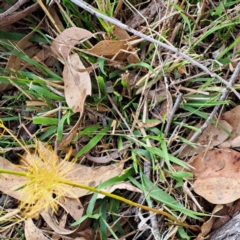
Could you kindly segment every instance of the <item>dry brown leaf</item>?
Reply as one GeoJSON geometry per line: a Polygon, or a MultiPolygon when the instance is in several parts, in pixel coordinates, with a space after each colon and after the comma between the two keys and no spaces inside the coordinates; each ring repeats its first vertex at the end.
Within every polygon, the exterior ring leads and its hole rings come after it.
{"type": "Polygon", "coordinates": [[[88,38],[93,36],[91,32],[87,31],[87,30],[76,27],[72,27],[63,31],[57,38],[53,40],[51,47],[55,54],[57,54],[65,63],[63,74],[65,95],[67,103],[69,107],[74,107],[74,112],[79,112],[83,113],[85,100],[87,95],[91,95],[91,82],[90,77],[87,71],[77,71],[80,69],[85,69],[85,68],[77,54],[73,54],[69,56],[72,49],[81,39],[88,38]]]}
{"type": "Polygon", "coordinates": [[[169,91],[168,91],[165,93],[167,97],[166,96],[166,100],[163,101],[161,107],[161,109],[159,113],[161,117],[164,117],[165,115],[168,116],[172,109],[173,105],[172,97],[169,91]]]}
{"type": "MultiPolygon", "coordinates": [[[[240,136],[240,105],[237,106],[229,111],[225,112],[221,117],[221,119],[226,121],[227,122],[231,125],[233,129],[230,136],[229,137],[223,144],[227,145],[226,144],[231,146],[232,145],[232,141],[239,136],[240,136]]],[[[237,140],[236,139],[234,143],[233,141],[233,145],[236,146],[237,142],[237,140]]]]}
{"type": "Polygon", "coordinates": [[[231,141],[231,146],[232,148],[236,148],[240,147],[240,136],[238,136],[231,141]]]}
{"type": "Polygon", "coordinates": [[[148,120],[145,122],[143,122],[136,120],[137,123],[140,128],[149,128],[154,127],[160,124],[161,123],[163,122],[160,120],[155,119],[153,120],[148,120]]]}
{"type": "Polygon", "coordinates": [[[68,230],[62,227],[55,222],[54,217],[55,216],[51,216],[48,212],[42,212],[41,215],[46,222],[49,226],[49,228],[50,226],[52,230],[53,229],[56,233],[64,235],[69,235],[77,231],[78,230],[77,228],[73,230],[68,230]]]}
{"type": "Polygon", "coordinates": [[[112,57],[116,55],[120,50],[127,50],[128,48],[128,44],[126,40],[118,40],[114,41],[110,40],[103,40],[96,44],[92,49],[88,49],[87,52],[99,56],[105,56],[112,57]]]}
{"type": "MultiPolygon", "coordinates": [[[[25,48],[25,53],[29,58],[33,58],[35,55],[39,54],[40,51],[41,53],[41,49],[38,45],[37,47],[36,45],[31,43],[30,45],[29,43],[29,47],[25,48]]],[[[26,65],[28,64],[23,64],[26,65]]]]}
{"type": "Polygon", "coordinates": [[[198,238],[197,236],[196,240],[204,240],[207,235],[212,229],[212,228],[214,221],[213,215],[217,215],[215,214],[220,211],[223,207],[223,205],[221,204],[217,205],[216,205],[213,210],[211,216],[209,220],[204,223],[201,227],[201,233],[199,233],[198,238]]]}
{"type": "Polygon", "coordinates": [[[163,118],[165,114],[167,117],[170,112],[171,112],[173,105],[172,97],[170,93],[165,87],[161,87],[161,88],[149,91],[147,97],[149,101],[151,101],[152,104],[155,105],[155,110],[160,113],[158,114],[163,118]]]}
{"type": "Polygon", "coordinates": [[[80,201],[81,200],[77,200],[73,198],[66,198],[63,204],[62,205],[66,212],[70,214],[71,215],[73,219],[78,220],[82,217],[84,210],[84,209],[80,201]]]}
{"type": "Polygon", "coordinates": [[[66,101],[69,107],[74,107],[73,111],[83,113],[84,109],[84,105],[87,95],[91,95],[91,80],[88,72],[80,72],[75,70],[76,67],[79,67],[83,69],[85,68],[80,59],[77,53],[70,55],[67,65],[66,63],[63,71],[64,89],[66,101]]]}
{"type": "Polygon", "coordinates": [[[229,214],[225,215],[222,215],[214,221],[212,228],[212,232],[213,231],[221,227],[231,219],[229,215],[229,214]]]}
{"type": "MultiPolygon", "coordinates": [[[[83,231],[77,232],[77,235],[81,236],[77,238],[74,239],[80,240],[80,239],[84,240],[88,240],[93,239],[93,234],[94,230],[91,228],[92,229],[88,228],[85,228],[83,231]]],[[[80,226],[79,227],[80,229],[80,226]]]]}
{"type": "Polygon", "coordinates": [[[130,36],[127,32],[127,31],[121,28],[116,25],[114,25],[113,31],[113,35],[117,37],[119,41],[120,40],[126,40],[130,38],[130,36]]]}
{"type": "Polygon", "coordinates": [[[191,164],[196,170],[192,170],[192,171],[196,179],[194,183],[194,191],[201,196],[202,196],[210,202],[216,204],[225,204],[230,203],[240,198],[240,179],[239,175],[240,169],[240,153],[236,151],[229,149],[217,149],[215,150],[208,151],[200,154],[195,158],[191,164]]]}
{"type": "Polygon", "coordinates": [[[56,54],[61,57],[64,62],[66,62],[70,53],[71,49],[77,44],[79,43],[79,41],[85,38],[89,38],[93,36],[92,33],[84,29],[76,27],[72,27],[65,30],[54,39],[51,47],[55,54],[56,54]]]}
{"type": "MultiPolygon", "coordinates": [[[[49,51],[50,47],[46,46],[34,56],[33,59],[34,60],[41,63],[42,64],[44,64],[44,61],[49,58],[53,56],[52,55],[51,51],[49,51]]],[[[46,66],[49,67],[49,65],[46,66]]],[[[53,62],[55,61],[54,59],[53,62]]],[[[51,59],[53,59],[52,57],[51,59]]]]}
{"type": "MultiPolygon", "coordinates": [[[[17,189],[25,184],[25,182],[24,178],[16,175],[5,174],[1,174],[0,185],[0,191],[5,193],[16,199],[21,200],[25,199],[24,198],[21,193],[21,191],[16,191],[16,189],[17,189]]],[[[14,171],[22,171],[18,166],[13,164],[9,161],[4,158],[0,157],[0,168],[14,171]]]]}
{"type": "Polygon", "coordinates": [[[127,59],[128,63],[136,63],[140,62],[140,60],[138,56],[137,52],[133,46],[129,46],[128,52],[129,50],[130,54],[128,54],[127,59]]]}
{"type": "Polygon", "coordinates": [[[28,218],[25,222],[24,230],[25,234],[25,236],[26,240],[49,240],[49,238],[44,235],[42,231],[38,228],[36,226],[33,222],[31,218],[28,218]]]}
{"type": "Polygon", "coordinates": [[[69,144],[76,135],[77,131],[79,130],[79,126],[81,122],[81,114],[78,120],[72,128],[70,132],[66,135],[59,145],[58,148],[59,149],[63,148],[64,147],[69,144]]]}
{"type": "MultiPolygon", "coordinates": [[[[231,133],[233,130],[232,126],[226,121],[222,120],[219,120],[218,125],[220,126],[217,126],[211,123],[208,126],[202,133],[199,137],[195,143],[197,147],[198,148],[194,148],[190,146],[187,146],[179,155],[180,159],[181,158],[189,157],[202,152],[207,148],[211,149],[215,146],[217,146],[224,142],[229,136],[229,135],[226,131],[227,131],[231,133]],[[225,132],[224,129],[226,130],[225,132]]],[[[191,132],[187,138],[188,139],[190,139],[195,132],[196,131],[191,131],[191,132]]],[[[194,127],[199,128],[202,126],[203,122],[201,122],[194,127]]]]}
{"type": "MultiPolygon", "coordinates": [[[[91,187],[95,187],[101,183],[109,179],[120,175],[122,171],[124,163],[122,162],[119,163],[106,166],[96,167],[89,167],[81,165],[79,169],[79,164],[76,164],[76,168],[77,170],[73,172],[70,176],[71,178],[75,179],[74,183],[78,183],[86,185],[91,187]]],[[[73,188],[72,191],[78,198],[82,196],[84,196],[89,193],[89,191],[84,189],[77,188],[73,188]]],[[[67,196],[70,197],[72,196],[67,196]]]]}
{"type": "Polygon", "coordinates": [[[86,50],[87,53],[92,54],[98,56],[100,56],[115,57],[113,58],[121,61],[128,59],[129,63],[135,63],[140,61],[138,56],[134,48],[130,45],[129,44],[127,40],[114,40],[116,41],[108,40],[104,40],[98,43],[91,49],[86,50]]]}

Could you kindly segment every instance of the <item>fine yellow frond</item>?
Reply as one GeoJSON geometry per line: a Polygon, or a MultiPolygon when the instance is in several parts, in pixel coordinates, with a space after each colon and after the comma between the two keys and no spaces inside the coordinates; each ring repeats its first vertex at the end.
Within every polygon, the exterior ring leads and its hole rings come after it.
{"type": "Polygon", "coordinates": [[[73,187],[66,184],[63,182],[70,182],[74,180],[70,176],[73,172],[77,170],[76,166],[74,161],[70,162],[68,161],[71,155],[71,151],[69,151],[64,160],[60,161],[59,157],[57,155],[51,147],[43,144],[41,141],[35,140],[36,145],[35,148],[35,152],[31,153],[28,148],[27,148],[6,128],[0,119],[0,127],[4,130],[2,134],[6,132],[11,135],[14,140],[24,149],[27,154],[26,157],[22,157],[22,165],[20,166],[26,174],[23,175],[26,177],[26,182],[24,186],[19,190],[22,194],[22,199],[24,199],[21,203],[19,207],[22,211],[25,216],[29,217],[34,216],[42,211],[46,211],[50,209],[56,212],[58,208],[58,204],[63,201],[66,195],[70,195],[72,197],[78,199],[71,191],[73,187]]]}
{"type": "Polygon", "coordinates": [[[23,211],[27,216],[34,215],[39,212],[46,210],[51,209],[56,212],[60,201],[64,200],[64,196],[67,194],[73,195],[71,192],[71,187],[61,182],[73,180],[69,176],[74,170],[74,162],[72,163],[66,162],[70,156],[71,152],[68,153],[64,161],[60,161],[59,158],[50,146],[44,146],[44,144],[38,141],[36,143],[36,150],[34,154],[28,154],[24,159],[24,164],[23,168],[27,175],[27,180],[26,184],[21,191],[24,196],[24,201],[20,204],[20,208],[25,210],[23,211]]]}

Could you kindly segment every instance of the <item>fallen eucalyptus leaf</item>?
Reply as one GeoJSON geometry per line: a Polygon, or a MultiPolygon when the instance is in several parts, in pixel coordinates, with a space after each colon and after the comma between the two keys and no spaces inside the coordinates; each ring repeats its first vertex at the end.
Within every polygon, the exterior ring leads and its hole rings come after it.
{"type": "Polygon", "coordinates": [[[195,157],[191,164],[195,169],[191,171],[196,179],[194,182],[194,191],[201,196],[202,196],[210,202],[214,204],[225,204],[230,203],[240,198],[240,179],[239,175],[240,171],[240,153],[236,151],[229,149],[217,149],[205,152],[204,152],[195,157]]]}

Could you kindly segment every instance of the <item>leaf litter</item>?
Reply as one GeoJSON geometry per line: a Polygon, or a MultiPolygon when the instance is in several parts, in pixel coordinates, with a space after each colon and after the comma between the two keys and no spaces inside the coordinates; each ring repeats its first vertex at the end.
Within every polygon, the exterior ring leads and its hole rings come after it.
{"type": "Polygon", "coordinates": [[[88,95],[91,95],[91,80],[88,72],[79,72],[75,70],[75,67],[79,67],[83,69],[85,68],[80,59],[78,55],[79,54],[72,54],[69,57],[68,65],[67,63],[64,67],[63,74],[64,86],[64,90],[66,101],[69,107],[73,108],[73,111],[83,113],[85,100],[88,95]]]}
{"type": "MultiPolygon", "coordinates": [[[[135,159],[132,163],[137,174],[142,171],[143,162],[152,161],[152,173],[151,180],[166,192],[169,192],[183,201],[178,189],[174,189],[172,183],[165,180],[165,166],[164,161],[169,161],[168,151],[173,154],[179,144],[174,145],[182,136],[186,137],[186,143],[194,133],[185,130],[185,122],[190,123],[194,122],[192,129],[200,129],[204,121],[198,119],[199,124],[195,125],[195,119],[192,115],[197,114],[203,118],[205,111],[209,115],[210,111],[200,100],[198,104],[198,99],[205,99],[199,93],[209,96],[216,92],[207,89],[222,89],[214,82],[208,86],[210,79],[202,82],[196,77],[192,83],[191,74],[198,75],[199,69],[184,62],[181,57],[176,58],[163,48],[154,50],[153,44],[147,43],[135,36],[131,36],[124,30],[116,25],[111,33],[112,27],[109,23],[103,28],[110,27],[103,37],[99,32],[97,39],[92,39],[93,33],[82,28],[72,27],[65,30],[56,37],[55,29],[60,29],[64,29],[64,19],[69,19],[67,25],[75,26],[64,9],[66,3],[51,3],[53,7],[48,12],[55,11],[54,18],[58,24],[58,28],[53,23],[52,18],[46,20],[50,34],[53,40],[51,47],[56,58],[64,64],[63,70],[59,68],[57,74],[63,76],[66,105],[59,115],[57,120],[61,120],[61,115],[66,113],[66,107],[72,108],[71,126],[65,128],[64,137],[60,143],[55,143],[56,148],[65,150],[77,143],[76,137],[77,133],[92,123],[106,125],[107,120],[101,116],[106,115],[108,120],[112,121],[112,111],[111,106],[107,106],[108,102],[104,100],[106,87],[100,82],[95,81],[102,75],[101,71],[110,75],[105,76],[111,84],[113,90],[107,93],[113,97],[115,105],[122,109],[120,115],[114,123],[114,129],[109,137],[113,141],[110,145],[103,136],[93,151],[89,152],[93,145],[88,147],[81,159],[81,164],[73,163],[74,170],[70,177],[91,186],[96,186],[103,182],[112,178],[116,181],[116,178],[124,176],[123,170],[128,164],[128,158],[135,159]],[[161,162],[152,152],[150,157],[148,152],[142,147],[136,154],[134,150],[121,152],[121,146],[123,142],[122,135],[116,137],[113,131],[123,130],[126,134],[125,127],[122,123],[122,119],[126,119],[130,127],[137,132],[138,127],[147,131],[143,138],[131,145],[131,148],[138,147],[146,140],[157,149],[167,145],[167,151],[161,151],[161,162]],[[132,84],[122,91],[118,89],[127,85],[123,77],[119,81],[118,77],[126,70],[122,67],[130,63],[136,63],[129,68],[141,81],[141,86],[131,79],[132,84]],[[159,129],[163,130],[165,124],[173,120],[176,124],[181,118],[183,125],[175,127],[170,126],[170,131],[165,131],[165,138],[160,137],[159,129]],[[178,92],[188,92],[181,101],[180,108],[175,114],[176,106],[173,106],[178,92]],[[103,59],[105,65],[96,70],[92,56],[103,59]],[[104,157],[99,153],[110,147],[116,147],[116,141],[119,150],[114,149],[113,154],[108,154],[104,157]],[[83,112],[86,104],[95,110],[95,114],[91,118],[83,112]],[[164,78],[164,85],[159,89],[156,83],[164,78]],[[62,18],[57,15],[56,6],[61,9],[62,18]],[[137,127],[131,126],[131,117],[133,117],[137,127]],[[137,94],[141,94],[138,104],[135,100],[137,94]],[[96,97],[96,86],[98,84],[99,97],[96,97]],[[80,116],[73,120],[72,116],[76,118],[74,114],[80,112],[80,116]],[[166,144],[159,144],[156,139],[161,139],[166,144]],[[102,114],[100,107],[109,109],[102,114]],[[148,93],[143,102],[142,99],[147,90],[148,93]],[[189,106],[194,106],[198,106],[190,110],[189,106]],[[156,136],[151,135],[150,132],[155,132],[156,136]],[[172,82],[169,89],[168,81],[172,82]],[[132,104],[134,108],[127,109],[132,104]],[[160,68],[162,72],[156,74],[160,68]],[[187,81],[186,85],[180,81],[187,81]],[[194,98],[192,102],[187,99],[194,98]],[[143,64],[139,64],[141,58],[143,64]],[[110,78],[115,74],[116,78],[110,78]],[[168,188],[169,182],[172,187],[168,188]],[[88,95],[90,100],[86,101],[88,95]],[[76,48],[77,44],[81,48],[76,48]],[[103,100],[99,102],[101,96],[103,100]],[[197,93],[196,95],[190,93],[197,93]]],[[[238,113],[238,106],[233,109],[220,115],[220,120],[216,117],[201,134],[198,140],[194,141],[196,148],[190,146],[180,153],[179,157],[186,159],[193,158],[192,167],[196,168],[191,171],[194,175],[193,186],[196,193],[214,204],[223,203],[230,203],[239,198],[239,193],[233,189],[238,188],[237,165],[238,152],[230,148],[239,148],[238,113]]],[[[213,22],[205,27],[203,13],[208,3],[197,5],[202,9],[194,15],[191,8],[185,9],[184,4],[168,7],[161,1],[153,1],[146,5],[140,5],[133,8],[134,14],[128,21],[129,25],[156,38],[167,40],[169,45],[175,45],[180,49],[186,47],[190,57],[196,55],[201,64],[201,53],[197,49],[191,48],[191,40],[196,47],[208,46],[208,29],[214,29],[213,22]],[[188,39],[178,38],[179,25],[183,30],[186,26],[194,32],[187,32],[188,39]],[[145,27],[145,23],[149,28],[149,24],[154,23],[154,30],[145,27]],[[184,19],[186,25],[181,25],[178,19],[184,19]],[[201,40],[197,39],[195,32],[196,28],[201,40]],[[204,26],[205,36],[199,33],[204,26]],[[158,16],[154,18],[158,7],[158,16]],[[191,21],[195,22],[192,30],[191,21]],[[155,20],[161,20],[155,25],[155,20]],[[188,20],[185,16],[190,16],[188,20]]],[[[56,239],[60,239],[60,235],[73,236],[78,230],[69,228],[68,215],[78,221],[83,215],[89,202],[84,202],[84,198],[90,199],[89,191],[72,188],[73,194],[77,196],[78,200],[74,198],[72,194],[66,193],[64,197],[65,201],[59,201],[59,206],[65,210],[64,214],[58,217],[58,225],[53,214],[47,211],[40,213],[48,225],[48,231],[55,231],[52,235],[56,239]]],[[[226,80],[225,70],[234,71],[237,54],[230,59],[229,66],[223,62],[229,60],[217,59],[223,52],[228,53],[226,47],[228,43],[219,35],[217,30],[211,32],[220,40],[222,48],[216,49],[209,47],[204,53],[207,57],[212,54],[214,59],[224,65],[219,72],[218,67],[214,66],[214,72],[221,73],[226,80]]],[[[23,186],[24,182],[19,182],[21,177],[16,177],[12,175],[2,174],[3,186],[1,191],[13,196],[20,201],[24,201],[24,196],[19,194],[23,189],[15,191],[17,187],[23,186]]],[[[23,79],[24,74],[32,80],[30,84],[36,84],[36,77],[39,85],[41,80],[36,75],[47,76],[46,72],[42,73],[28,62],[23,62],[19,57],[17,66],[19,74],[23,79]],[[29,73],[28,69],[36,74],[33,79],[29,73]]],[[[35,59],[48,71],[53,69],[55,64],[48,63],[44,66],[45,59],[50,57],[49,53],[42,57],[37,57],[45,52],[32,44],[33,48],[29,50],[32,54],[28,54],[28,50],[23,50],[30,58],[35,59]]],[[[42,231],[36,227],[31,218],[27,218],[25,226],[25,234],[27,239],[38,239],[38,236],[45,237],[42,231]]],[[[109,193],[117,189],[125,189],[141,194],[141,186],[138,186],[139,182],[135,181],[136,187],[120,180],[115,185],[106,189],[109,193]]],[[[185,232],[179,230],[177,226],[162,229],[169,233],[164,238],[180,238],[188,239],[185,232]]],[[[120,226],[108,228],[107,236],[124,235],[121,231],[122,226],[127,233],[132,230],[124,225],[124,218],[119,218],[120,226]]],[[[212,218],[202,225],[202,233],[199,237],[205,237],[212,229],[212,218]]],[[[153,235],[158,239],[154,232],[158,232],[152,223],[144,224],[148,217],[138,214],[144,229],[153,227],[153,235]]],[[[2,168],[21,171],[22,167],[9,164],[5,158],[1,158],[2,168]]],[[[45,106],[56,105],[55,101],[47,101],[42,93],[31,98],[38,99],[44,98],[45,106]]],[[[215,215],[221,206],[217,205],[215,209],[207,211],[215,215]]],[[[148,189],[152,198],[161,199],[160,193],[157,197],[148,189]]],[[[189,209],[196,209],[190,200],[187,205],[189,209]]],[[[217,16],[217,10],[211,10],[209,16],[217,16]]],[[[44,133],[50,129],[46,124],[42,124],[44,133]]],[[[100,224],[98,228],[104,232],[107,227],[100,224]]],[[[91,142],[91,135],[88,131],[86,135],[89,142],[91,142]]],[[[121,13],[121,9],[116,9],[114,17],[121,13]]],[[[71,163],[66,161],[62,168],[67,168],[71,163]]],[[[50,75],[50,81],[57,79],[56,75],[50,75]]],[[[100,211],[106,212],[104,201],[100,211]]],[[[183,177],[180,182],[192,181],[183,177]]],[[[226,11],[232,12],[234,7],[229,9],[226,5],[226,11]]],[[[71,12],[71,18],[74,19],[76,13],[71,12]]],[[[84,229],[81,236],[88,236],[84,229]]],[[[150,198],[147,198],[147,203],[151,206],[150,198]]],[[[22,92],[27,96],[29,89],[22,92]]],[[[240,43],[236,42],[236,52],[240,43]]],[[[96,217],[92,212],[87,215],[96,217]]],[[[74,235],[75,240],[81,235],[74,235]]],[[[90,26],[93,22],[89,23],[83,26],[90,26]]],[[[112,15],[110,10],[106,15],[112,15]]],[[[207,99],[206,106],[211,100],[207,99]]],[[[77,145],[75,152],[80,149],[77,145]]],[[[61,163],[61,158],[56,155],[61,163]]],[[[37,109],[40,113],[43,109],[37,109]]],[[[85,228],[81,224],[79,228],[85,228]]],[[[165,222],[160,223],[163,227],[165,222]]],[[[123,6],[119,3],[117,7],[123,6]]],[[[224,19],[222,26],[226,23],[224,19]]],[[[218,6],[218,11],[222,11],[218,6]]],[[[235,32],[230,33],[235,36],[235,32]]],[[[114,222],[113,218],[109,222],[114,222]]],[[[47,13],[48,9],[43,10],[47,13]]],[[[120,213],[115,211],[116,215],[120,213]]],[[[232,44],[229,49],[233,48],[232,44]]],[[[210,64],[211,60],[206,65],[210,64]]]]}
{"type": "Polygon", "coordinates": [[[73,111],[83,113],[85,100],[88,95],[91,95],[91,80],[88,71],[80,72],[79,73],[78,69],[84,70],[85,68],[80,59],[79,55],[75,53],[76,54],[69,54],[75,45],[79,43],[79,41],[85,38],[88,38],[94,36],[90,32],[84,29],[73,27],[65,30],[54,39],[51,46],[55,54],[59,56],[65,64],[63,72],[64,90],[66,101],[69,107],[73,108],[73,111]]]}
{"type": "Polygon", "coordinates": [[[239,121],[240,113],[240,106],[237,106],[229,111],[228,111],[221,115],[221,119],[227,122],[231,125],[233,129],[230,136],[228,138],[224,143],[223,141],[223,146],[226,145],[230,147],[240,147],[240,143],[239,139],[240,135],[240,119],[239,121]]]}
{"type": "Polygon", "coordinates": [[[191,164],[194,168],[193,173],[196,179],[194,182],[194,191],[205,198],[210,202],[216,204],[225,204],[230,203],[240,198],[239,184],[240,184],[239,174],[240,168],[240,153],[236,151],[229,149],[223,149],[219,148],[219,149],[210,150],[202,153],[195,157],[191,164]]]}
{"type": "Polygon", "coordinates": [[[105,40],[101,41],[97,44],[91,49],[86,50],[87,53],[96,55],[97,56],[104,56],[111,57],[115,60],[122,61],[125,59],[127,59],[129,63],[136,63],[140,61],[140,60],[133,47],[129,42],[128,40],[114,40],[116,41],[108,40],[105,40]]]}

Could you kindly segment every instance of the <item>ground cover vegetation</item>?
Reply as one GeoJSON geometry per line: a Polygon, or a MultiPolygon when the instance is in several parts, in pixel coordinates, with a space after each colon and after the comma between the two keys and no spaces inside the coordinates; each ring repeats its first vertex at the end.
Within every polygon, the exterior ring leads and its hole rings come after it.
{"type": "Polygon", "coordinates": [[[97,0],[93,1],[71,0],[53,1],[45,0],[6,0],[0,2],[0,53],[1,57],[0,72],[0,175],[0,237],[10,239],[197,239],[211,238],[212,232],[219,228],[239,211],[240,185],[239,173],[240,125],[239,91],[240,21],[240,1],[190,0],[177,1],[163,0],[142,1],[130,0],[97,0]]]}

